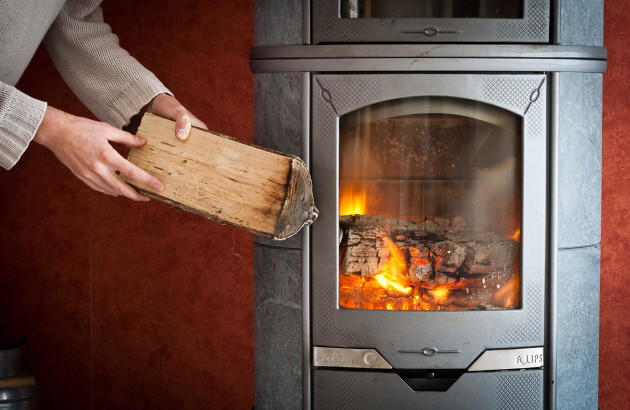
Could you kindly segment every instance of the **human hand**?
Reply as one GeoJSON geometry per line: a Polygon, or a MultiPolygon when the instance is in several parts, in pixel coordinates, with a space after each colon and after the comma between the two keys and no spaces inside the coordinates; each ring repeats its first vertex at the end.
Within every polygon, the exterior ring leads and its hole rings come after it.
{"type": "Polygon", "coordinates": [[[142,146],[145,142],[142,137],[138,137],[104,123],[72,115],[48,106],[41,124],[33,140],[50,149],[61,162],[72,171],[74,175],[95,190],[113,196],[121,195],[137,201],[149,201],[147,197],[140,194],[124,182],[117,174],[118,172],[125,175],[131,179],[141,182],[157,191],[163,190],[164,186],[159,180],[140,168],[127,161],[110,145],[108,141],[114,141],[130,147],[142,146]]]}
{"type": "Polygon", "coordinates": [[[175,129],[175,136],[181,140],[186,140],[190,134],[191,126],[196,126],[207,130],[207,126],[184,107],[179,102],[175,97],[162,93],[153,98],[153,100],[145,107],[146,111],[174,121],[176,122],[175,129]]]}

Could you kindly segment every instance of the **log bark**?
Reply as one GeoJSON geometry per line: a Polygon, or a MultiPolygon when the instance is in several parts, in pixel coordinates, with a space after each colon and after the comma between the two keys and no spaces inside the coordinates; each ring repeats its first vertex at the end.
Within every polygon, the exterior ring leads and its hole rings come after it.
{"type": "Polygon", "coordinates": [[[182,142],[174,137],[175,122],[150,114],[145,114],[136,134],[146,138],[145,146],[130,149],[128,160],[163,181],[165,190],[158,192],[139,182],[126,179],[128,183],[144,194],[224,224],[233,226],[278,240],[286,239],[314,221],[318,213],[314,203],[311,178],[304,162],[299,158],[241,142],[226,136],[193,127],[188,139],[182,142]]]}

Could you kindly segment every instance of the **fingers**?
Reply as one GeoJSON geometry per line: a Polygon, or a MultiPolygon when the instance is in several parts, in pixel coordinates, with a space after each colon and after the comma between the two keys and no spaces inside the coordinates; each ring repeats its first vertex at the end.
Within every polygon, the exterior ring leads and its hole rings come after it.
{"type": "Polygon", "coordinates": [[[111,165],[119,171],[130,179],[135,181],[140,182],[155,191],[159,192],[164,190],[164,186],[162,182],[147,172],[119,156],[119,159],[111,165]]]}
{"type": "Polygon", "coordinates": [[[148,201],[147,197],[137,192],[120,178],[117,172],[127,176],[131,180],[137,181],[158,192],[164,189],[163,183],[145,171],[127,161],[108,142],[113,141],[130,146],[139,146],[145,143],[144,139],[117,129],[107,124],[74,116],[55,109],[49,106],[34,140],[50,149],[59,160],[78,178],[91,188],[99,192],[114,196],[122,195],[137,201],[148,201]]]}
{"type": "MultiPolygon", "coordinates": [[[[131,180],[137,181],[158,192],[164,189],[162,182],[147,172],[126,160],[112,147],[107,143],[103,148],[100,154],[96,158],[99,160],[92,162],[87,171],[83,171],[78,176],[90,187],[95,190],[109,195],[116,196],[120,195],[136,201],[148,201],[149,198],[141,194],[126,183],[116,174],[117,171],[126,176],[131,180]]],[[[129,142],[124,137],[118,138],[119,134],[126,134],[121,132],[108,133],[106,139],[112,141],[129,142]]]]}
{"type": "Polygon", "coordinates": [[[116,170],[125,175],[130,179],[140,182],[157,191],[163,190],[164,186],[158,179],[152,176],[145,171],[127,161],[112,149],[111,153],[108,160],[91,166],[90,173],[85,173],[77,176],[92,189],[115,197],[120,195],[136,201],[148,201],[149,198],[141,194],[126,183],[116,174],[116,170]]]}
{"type": "Polygon", "coordinates": [[[138,201],[147,201],[150,199],[143,195],[142,195],[120,179],[116,174],[112,173],[106,173],[103,180],[112,191],[114,192],[109,194],[116,196],[121,195],[133,200],[138,201]]]}
{"type": "MultiPolygon", "coordinates": [[[[105,149],[107,153],[100,156],[103,166],[97,173],[105,186],[101,188],[101,193],[104,189],[106,193],[116,196],[121,195],[136,201],[147,201],[150,199],[139,193],[121,179],[116,173],[117,171],[126,176],[131,180],[139,182],[153,190],[159,192],[163,190],[164,186],[162,182],[147,172],[123,158],[118,152],[108,145],[105,149]]],[[[131,146],[141,146],[146,142],[145,139],[111,127],[107,127],[107,132],[104,134],[107,140],[116,142],[131,146]]]]}
{"type": "Polygon", "coordinates": [[[138,147],[143,145],[147,142],[144,137],[133,135],[127,132],[113,128],[107,127],[106,138],[110,141],[112,141],[123,144],[128,147],[138,147]]]}
{"type": "Polygon", "coordinates": [[[190,116],[186,114],[182,114],[177,117],[176,122],[175,130],[176,138],[183,141],[187,139],[190,133],[191,128],[192,124],[190,116]]]}
{"type": "Polygon", "coordinates": [[[207,126],[201,121],[182,107],[182,109],[187,112],[179,115],[176,120],[176,127],[175,131],[176,133],[176,137],[181,140],[186,140],[190,134],[192,126],[200,128],[207,129],[207,126]]]}
{"type": "Polygon", "coordinates": [[[136,201],[148,201],[149,198],[140,194],[125,183],[116,175],[106,165],[101,163],[93,167],[92,172],[80,174],[74,174],[89,187],[94,190],[101,193],[115,197],[122,195],[136,201]]]}
{"type": "Polygon", "coordinates": [[[175,132],[176,138],[180,140],[186,140],[190,134],[192,126],[207,129],[207,126],[189,111],[176,99],[172,96],[165,94],[160,94],[155,97],[147,107],[148,111],[161,116],[176,121],[175,132]]]}

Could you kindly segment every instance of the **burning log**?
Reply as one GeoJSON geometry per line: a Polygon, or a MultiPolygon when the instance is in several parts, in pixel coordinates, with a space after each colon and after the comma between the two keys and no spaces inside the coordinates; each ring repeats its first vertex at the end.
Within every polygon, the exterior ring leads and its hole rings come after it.
{"type": "Polygon", "coordinates": [[[407,279],[410,284],[429,289],[444,285],[455,286],[463,281],[478,286],[499,285],[507,283],[513,276],[513,264],[517,261],[519,249],[517,242],[494,233],[466,227],[465,222],[460,216],[452,220],[440,219],[419,223],[376,215],[352,215],[340,217],[340,247],[342,256],[340,267],[343,274],[359,274],[363,277],[372,277],[381,273],[390,260],[392,252],[385,241],[390,240],[403,252],[407,279]]]}

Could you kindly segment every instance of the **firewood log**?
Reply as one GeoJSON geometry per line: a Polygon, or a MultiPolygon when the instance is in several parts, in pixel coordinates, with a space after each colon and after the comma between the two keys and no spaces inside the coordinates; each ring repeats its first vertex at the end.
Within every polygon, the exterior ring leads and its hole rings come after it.
{"type": "Polygon", "coordinates": [[[314,203],[311,178],[304,162],[299,158],[241,142],[225,136],[200,129],[193,128],[188,139],[182,142],[174,137],[175,122],[150,114],[145,114],[136,134],[144,137],[147,141],[144,146],[130,149],[128,160],[149,172],[164,183],[164,191],[158,192],[136,181],[124,180],[146,195],[224,224],[230,225],[279,240],[285,239],[297,233],[303,226],[311,224],[316,218],[318,213],[314,203]]]}

